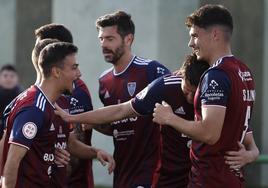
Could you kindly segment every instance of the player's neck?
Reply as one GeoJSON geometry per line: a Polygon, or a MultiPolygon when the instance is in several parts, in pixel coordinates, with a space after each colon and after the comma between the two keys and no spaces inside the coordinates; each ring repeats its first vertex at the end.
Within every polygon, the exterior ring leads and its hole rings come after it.
{"type": "Polygon", "coordinates": [[[126,52],[116,63],[115,65],[114,63],[114,69],[116,73],[120,73],[120,72],[124,71],[131,61],[133,57],[134,56],[130,53],[132,52],[126,52]]]}
{"type": "Polygon", "coordinates": [[[232,55],[232,54],[231,50],[229,46],[224,47],[226,48],[222,48],[218,50],[213,51],[213,53],[209,60],[209,63],[211,67],[218,59],[219,59],[225,56],[232,55]]]}
{"type": "Polygon", "coordinates": [[[60,97],[61,93],[57,88],[59,87],[55,84],[56,82],[52,80],[42,80],[39,86],[42,90],[46,96],[50,101],[51,103],[55,103],[58,98],[60,97]]]}

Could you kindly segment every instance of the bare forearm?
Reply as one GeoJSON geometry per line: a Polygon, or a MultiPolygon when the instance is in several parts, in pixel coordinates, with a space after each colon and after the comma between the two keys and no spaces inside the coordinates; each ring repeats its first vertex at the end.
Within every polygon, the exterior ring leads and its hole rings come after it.
{"type": "Polygon", "coordinates": [[[76,157],[83,159],[96,158],[97,149],[96,149],[93,147],[89,146],[78,140],[74,134],[72,132],[69,137],[68,144],[69,152],[76,157]]]}
{"type": "Polygon", "coordinates": [[[2,184],[2,188],[14,188],[16,184],[17,178],[18,167],[19,167],[18,163],[12,162],[14,163],[6,163],[5,167],[2,182],[3,180],[2,184]]]}
{"type": "Polygon", "coordinates": [[[210,144],[214,144],[217,140],[218,139],[214,137],[216,136],[212,134],[211,133],[206,127],[206,123],[202,121],[189,121],[181,118],[174,114],[169,118],[167,124],[171,126],[179,132],[180,132],[188,136],[194,140],[200,141],[212,145],[210,144]]]}
{"type": "Polygon", "coordinates": [[[130,104],[131,103],[127,102],[119,105],[113,105],[101,108],[96,110],[83,113],[75,115],[70,116],[70,122],[75,122],[89,124],[105,124],[128,117],[131,117],[135,115],[135,113],[130,106],[130,104]]]}

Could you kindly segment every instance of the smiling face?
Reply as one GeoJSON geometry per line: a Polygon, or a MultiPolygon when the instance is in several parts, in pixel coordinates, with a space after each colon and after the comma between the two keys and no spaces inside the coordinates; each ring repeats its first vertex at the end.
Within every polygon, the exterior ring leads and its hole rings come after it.
{"type": "Polygon", "coordinates": [[[209,62],[211,55],[213,52],[213,43],[214,43],[213,39],[213,35],[212,28],[206,28],[208,29],[201,28],[197,26],[193,25],[190,29],[189,31],[190,39],[188,45],[196,55],[198,60],[204,60],[209,62]]]}
{"type": "Polygon", "coordinates": [[[119,59],[124,55],[125,51],[125,43],[124,41],[117,31],[117,26],[109,26],[105,27],[101,27],[99,30],[99,34],[98,37],[102,48],[102,52],[106,61],[112,63],[112,64],[116,64],[119,59]]]}
{"type": "Polygon", "coordinates": [[[59,84],[60,84],[62,89],[62,93],[66,93],[66,90],[68,93],[72,93],[73,87],[73,82],[81,76],[81,73],[76,62],[75,54],[69,54],[71,55],[67,55],[64,59],[63,66],[62,68],[57,67],[59,74],[59,84]]]}

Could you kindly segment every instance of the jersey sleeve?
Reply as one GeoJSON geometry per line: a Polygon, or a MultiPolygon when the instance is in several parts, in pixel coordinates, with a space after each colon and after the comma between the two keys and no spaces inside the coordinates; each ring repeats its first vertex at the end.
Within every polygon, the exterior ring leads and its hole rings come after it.
{"type": "Polygon", "coordinates": [[[229,96],[230,96],[231,84],[230,80],[226,73],[221,70],[215,69],[210,69],[206,74],[202,80],[201,85],[201,101],[202,105],[213,105],[226,106],[229,96]]]}
{"type": "Polygon", "coordinates": [[[161,78],[156,79],[145,88],[141,91],[131,100],[131,104],[133,108],[138,114],[143,115],[149,115],[153,113],[153,110],[155,106],[155,103],[160,103],[163,98],[163,77],[159,77],[161,78]]]}
{"type": "Polygon", "coordinates": [[[156,79],[157,78],[158,78],[164,75],[169,74],[170,74],[170,71],[163,65],[156,61],[151,61],[149,64],[147,71],[147,72],[149,83],[156,79]]]}
{"type": "Polygon", "coordinates": [[[32,143],[34,139],[38,133],[42,128],[45,116],[44,112],[39,109],[35,107],[31,107],[24,109],[18,113],[18,114],[15,118],[12,128],[9,140],[9,143],[13,143],[27,148],[28,149],[30,148],[32,143]]]}

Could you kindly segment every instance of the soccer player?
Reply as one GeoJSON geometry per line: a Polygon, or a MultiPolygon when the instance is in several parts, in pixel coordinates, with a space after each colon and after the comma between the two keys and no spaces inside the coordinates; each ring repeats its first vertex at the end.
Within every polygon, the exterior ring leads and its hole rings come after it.
{"type": "Polygon", "coordinates": [[[232,55],[231,48],[231,38],[233,27],[232,17],[229,11],[224,7],[220,5],[204,5],[186,18],[186,25],[190,28],[189,32],[190,36],[189,46],[197,56],[197,58],[205,60],[209,63],[211,67],[202,77],[195,96],[194,104],[196,121],[188,121],[174,115],[170,106],[165,102],[156,105],[154,112],[154,121],[161,124],[166,124],[171,126],[193,139],[190,155],[191,155],[192,165],[190,176],[190,181],[188,187],[192,188],[203,187],[209,188],[210,187],[244,187],[244,178],[239,167],[232,171],[225,162],[224,156],[226,151],[231,150],[237,151],[239,148],[238,142],[242,143],[247,132],[251,115],[253,104],[255,100],[255,88],[252,74],[246,65],[232,55]]]}
{"type": "Polygon", "coordinates": [[[5,112],[6,134],[4,142],[3,160],[2,162],[3,166],[1,170],[3,188],[16,187],[48,187],[52,171],[52,166],[54,159],[54,145],[56,141],[56,132],[52,121],[54,117],[54,104],[64,91],[72,92],[73,81],[81,75],[76,62],[75,55],[77,52],[77,47],[70,43],[58,42],[46,46],[42,51],[38,62],[41,68],[42,76],[40,84],[32,86],[16,98],[8,107],[5,112]]]}
{"type": "MultiPolygon", "coordinates": [[[[205,61],[197,61],[196,56],[192,55],[189,55],[181,68],[176,75],[168,75],[162,76],[152,82],[132,99],[126,102],[120,104],[108,106],[97,110],[70,117],[66,114],[60,114],[65,120],[75,122],[80,121],[90,124],[102,124],[107,123],[125,118],[129,118],[137,116],[150,116],[153,111],[155,103],[164,100],[172,102],[173,111],[179,116],[193,120],[194,116],[193,107],[190,103],[193,103],[193,94],[199,82],[199,79],[203,73],[209,66],[205,61]],[[185,82],[189,82],[192,84],[186,87],[185,82]]],[[[162,140],[161,144],[162,148],[161,159],[161,164],[159,180],[154,183],[153,187],[186,187],[188,183],[188,175],[190,168],[189,147],[191,140],[185,136],[179,133],[174,129],[163,124],[161,130],[162,136],[162,140]]]]}
{"type": "MultiPolygon", "coordinates": [[[[68,125],[59,118],[57,117],[54,124],[57,125],[58,135],[58,140],[56,144],[56,159],[64,158],[59,162],[56,160],[58,167],[52,177],[53,183],[49,186],[65,187],[67,183],[69,187],[78,187],[85,188],[94,186],[92,167],[92,162],[91,158],[97,158],[104,166],[108,161],[108,172],[111,173],[115,165],[112,156],[100,149],[95,148],[91,146],[91,136],[92,132],[91,130],[81,131],[81,125],[77,124],[74,127],[74,132],[69,134],[68,125]],[[72,155],[71,156],[70,165],[69,162],[70,155],[67,151],[67,146],[72,155]],[[79,142],[78,139],[89,146],[87,147],[79,142]],[[68,174],[66,174],[66,165],[68,165],[68,174]]],[[[32,61],[37,73],[37,77],[36,84],[40,78],[41,78],[39,68],[37,64],[38,55],[43,47],[48,42],[46,38],[51,38],[72,43],[73,39],[71,32],[63,25],[53,23],[51,24],[44,25],[35,30],[36,44],[32,54],[32,61]],[[38,44],[40,40],[44,41],[42,45],[38,44]]],[[[90,94],[85,84],[80,78],[74,81],[74,88],[71,96],[61,96],[57,104],[66,109],[71,113],[74,114],[86,111],[92,110],[92,106],[90,94]]]]}
{"type": "MultiPolygon", "coordinates": [[[[156,61],[142,58],[131,53],[131,46],[134,39],[135,27],[130,15],[122,11],[118,11],[100,17],[96,20],[96,24],[98,32],[98,36],[104,57],[105,61],[110,63],[114,66],[103,73],[99,79],[99,96],[102,102],[105,106],[126,102],[145,87],[153,80],[169,72],[165,67],[156,61]]],[[[105,126],[110,129],[105,132],[113,136],[115,149],[114,154],[116,165],[114,172],[114,177],[113,186],[117,188],[122,187],[151,187],[156,170],[160,152],[159,143],[160,130],[158,126],[153,125],[152,121],[152,117],[132,117],[113,122],[110,126],[105,126]]]]}

